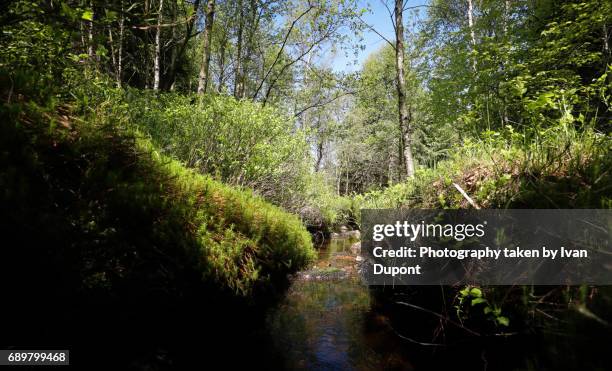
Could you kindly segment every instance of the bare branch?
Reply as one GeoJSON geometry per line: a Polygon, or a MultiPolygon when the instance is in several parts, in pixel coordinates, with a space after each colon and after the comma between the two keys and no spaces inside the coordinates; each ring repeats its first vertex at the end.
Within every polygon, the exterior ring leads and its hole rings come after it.
{"type": "Polygon", "coordinates": [[[410,6],[410,7],[407,6],[403,8],[403,11],[410,10],[411,10],[424,7],[427,8],[433,7],[433,6],[425,4],[421,4],[423,5],[410,6]]]}
{"type": "Polygon", "coordinates": [[[279,72],[275,77],[270,83],[266,91],[263,102],[264,106],[271,92],[271,91],[278,80],[284,73],[286,69],[290,67],[299,61],[301,61],[303,57],[310,53],[314,47],[318,45],[332,35],[333,32],[337,30],[332,27],[330,27],[324,35],[317,40],[313,41],[306,51],[302,52],[297,58],[288,63],[283,66],[279,72]]]}
{"type": "Polygon", "coordinates": [[[261,90],[265,81],[266,81],[275,66],[278,62],[282,54],[287,43],[289,37],[298,22],[312,10],[315,8],[313,4],[309,4],[309,7],[304,11],[296,18],[292,22],[284,37],[281,47],[278,52],[272,64],[267,71],[260,83],[253,96],[253,99],[255,99],[261,90]]]}
{"type": "Polygon", "coordinates": [[[384,36],[373,27],[366,22],[360,17],[357,18],[369,29],[375,33],[382,39],[395,49],[395,46],[393,42],[392,42],[384,36]]]}
{"type": "Polygon", "coordinates": [[[380,0],[381,2],[385,7],[391,20],[394,30],[396,28],[395,19],[395,10],[392,11],[385,0],[380,0]]]}
{"type": "Polygon", "coordinates": [[[428,309],[412,304],[400,301],[396,301],[396,303],[402,305],[428,313],[433,315],[443,320],[444,321],[454,325],[464,330],[473,335],[477,336],[481,336],[481,334],[477,332],[466,327],[460,323],[454,321],[443,315],[428,309]]]}
{"type": "Polygon", "coordinates": [[[475,209],[481,209],[481,207],[464,191],[458,184],[453,182],[453,185],[461,194],[475,209]]]}
{"type": "Polygon", "coordinates": [[[172,23],[168,23],[155,25],[137,26],[136,25],[131,27],[132,29],[145,30],[163,28],[169,27],[173,27],[184,24],[188,24],[190,22],[194,19],[195,19],[195,15],[192,15],[178,22],[172,23]]]}
{"type": "Polygon", "coordinates": [[[322,107],[328,104],[330,104],[339,99],[345,96],[355,94],[355,92],[353,91],[347,91],[340,94],[338,94],[334,97],[323,102],[319,100],[318,102],[305,107],[301,109],[296,113],[295,112],[294,117],[297,117],[301,115],[308,110],[314,108],[322,107]]]}

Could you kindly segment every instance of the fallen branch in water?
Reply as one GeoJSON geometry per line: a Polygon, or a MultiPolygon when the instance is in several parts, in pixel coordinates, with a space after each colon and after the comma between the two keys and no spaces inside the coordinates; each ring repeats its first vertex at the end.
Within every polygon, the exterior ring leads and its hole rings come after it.
{"type": "Polygon", "coordinates": [[[391,326],[390,327],[395,334],[399,337],[412,343],[415,344],[423,346],[433,346],[442,347],[447,346],[446,344],[436,343],[421,342],[405,336],[401,334],[391,326]]]}
{"type": "Polygon", "coordinates": [[[463,324],[456,322],[443,315],[425,308],[416,305],[398,301],[395,303],[400,304],[412,308],[420,310],[433,315],[441,319],[462,329],[469,333],[474,335],[477,336],[481,336],[481,334],[464,326],[463,324]]]}

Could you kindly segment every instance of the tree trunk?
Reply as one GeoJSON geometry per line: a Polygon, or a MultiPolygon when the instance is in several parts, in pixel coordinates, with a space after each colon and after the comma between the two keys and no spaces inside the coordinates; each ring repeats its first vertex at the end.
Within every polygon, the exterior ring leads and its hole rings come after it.
{"type": "Polygon", "coordinates": [[[208,0],[207,4],[206,15],[206,20],[204,33],[203,38],[203,57],[200,71],[199,76],[198,87],[197,94],[205,94],[209,80],[209,67],[211,54],[211,50],[212,30],[214,18],[215,6],[215,0],[208,0]]]}
{"type": "Polygon", "coordinates": [[[336,179],[337,177],[336,186],[336,193],[339,197],[340,195],[341,180],[342,172],[341,165],[339,165],[339,167],[336,171],[336,179]]]}
{"type": "MultiPolygon", "coordinates": [[[[144,46],[144,54],[142,62],[146,71],[144,75],[144,88],[149,90],[150,84],[150,69],[149,71],[150,65],[149,61],[150,55],[150,29],[146,28],[143,42],[144,46]]],[[[149,19],[150,3],[148,0],[145,0],[144,5],[144,15],[145,19],[149,19]]]]}
{"type": "MultiPolygon", "coordinates": [[[[510,17],[510,0],[505,0],[504,4],[503,27],[503,32],[504,42],[508,42],[508,28],[510,17]]],[[[506,99],[504,99],[503,102],[502,124],[505,128],[509,121],[508,116],[508,111],[506,99]]],[[[502,70],[506,71],[506,61],[505,58],[502,62],[502,70]]]]}
{"type": "Polygon", "coordinates": [[[119,40],[117,60],[116,81],[118,89],[122,87],[122,66],[123,58],[122,60],[123,49],[124,29],[124,25],[125,17],[124,13],[123,0],[121,3],[121,17],[119,23],[119,40]]]}
{"type": "Polygon", "coordinates": [[[347,195],[349,194],[349,171],[347,171],[346,174],[345,192],[344,194],[347,195]]]}
{"type": "Polygon", "coordinates": [[[403,153],[406,170],[406,174],[408,178],[414,177],[414,164],[411,147],[412,143],[412,130],[406,100],[406,86],[404,68],[404,47],[403,12],[403,0],[395,0],[395,21],[396,43],[395,47],[396,51],[396,81],[398,96],[398,102],[399,124],[403,135],[404,145],[404,149],[403,153]]]}
{"type": "Polygon", "coordinates": [[[87,50],[87,43],[85,40],[85,36],[83,23],[85,22],[81,21],[79,22],[80,26],[81,41],[81,45],[84,51],[84,54],[87,50]]]}
{"type": "Polygon", "coordinates": [[[315,172],[319,172],[321,168],[322,161],[324,156],[324,143],[322,139],[319,139],[319,141],[317,145],[317,149],[315,165],[314,170],[315,172]]]}
{"type": "Polygon", "coordinates": [[[245,52],[244,53],[243,60],[241,64],[241,71],[242,69],[240,87],[241,89],[239,93],[240,98],[244,98],[247,94],[246,89],[246,81],[250,63],[251,61],[254,50],[254,41],[259,25],[263,9],[259,11],[258,4],[258,0],[250,0],[250,8],[251,14],[247,28],[248,32],[248,36],[246,44],[243,48],[245,52]]]}
{"type": "Polygon", "coordinates": [[[176,65],[177,56],[178,48],[177,34],[178,14],[178,4],[175,2],[170,2],[170,8],[169,10],[172,18],[171,33],[171,37],[169,43],[172,44],[170,51],[170,59],[168,63],[165,63],[164,67],[163,74],[165,78],[163,84],[160,88],[166,90],[173,91],[175,87],[175,84],[173,80],[167,79],[172,70],[176,65]]]}
{"type": "MultiPolygon", "coordinates": [[[[183,58],[187,48],[190,39],[195,36],[196,33],[193,32],[196,17],[200,4],[200,0],[195,0],[192,6],[194,15],[187,20],[185,28],[185,36],[179,48],[177,53],[175,53],[175,57],[172,61],[165,79],[167,81],[167,85],[171,86],[175,86],[177,72],[178,62],[183,58]]],[[[191,90],[191,80],[189,80],[189,90],[191,90]]]]}
{"type": "MultiPolygon", "coordinates": [[[[472,48],[472,51],[474,51],[476,46],[476,42],[475,35],[473,17],[473,4],[472,0],[467,0],[468,4],[467,16],[468,20],[468,25],[470,33],[470,40],[472,48]]],[[[475,73],[477,70],[476,65],[476,61],[475,56],[472,60],[472,67],[475,73]]]]}
{"type": "Polygon", "coordinates": [[[153,63],[153,90],[159,90],[159,75],[161,52],[161,43],[160,39],[161,35],[162,12],[164,5],[164,0],[159,0],[159,8],[157,11],[157,30],[155,30],[155,57],[153,63]]]}
{"type": "Polygon", "coordinates": [[[235,98],[239,99],[243,97],[243,93],[244,89],[243,84],[242,57],[243,28],[244,24],[244,12],[243,1],[239,0],[237,5],[238,29],[237,33],[236,52],[235,77],[234,90],[234,94],[235,98]]]}
{"type": "Polygon", "coordinates": [[[605,20],[602,25],[603,40],[604,60],[606,66],[610,58],[610,49],[608,39],[608,31],[607,26],[605,20]]]}
{"type": "Polygon", "coordinates": [[[218,93],[222,93],[225,87],[225,56],[228,40],[226,34],[222,40],[220,45],[219,68],[219,78],[218,93]]]}
{"type": "Polygon", "coordinates": [[[387,173],[388,180],[387,182],[389,186],[390,186],[396,183],[396,175],[398,167],[398,160],[397,155],[399,151],[397,151],[397,148],[393,148],[390,153],[389,156],[388,166],[387,173]]]}
{"type": "Polygon", "coordinates": [[[153,90],[159,90],[160,78],[160,69],[161,47],[161,40],[160,42],[162,20],[163,14],[163,0],[160,0],[159,4],[158,15],[158,19],[156,32],[155,39],[155,45],[154,68],[154,75],[153,90]]]}
{"type": "Polygon", "coordinates": [[[89,21],[88,34],[88,56],[92,59],[94,55],[93,34],[94,25],[93,23],[94,15],[95,17],[94,12],[93,1],[90,1],[91,10],[92,12],[91,21],[89,21]]]}

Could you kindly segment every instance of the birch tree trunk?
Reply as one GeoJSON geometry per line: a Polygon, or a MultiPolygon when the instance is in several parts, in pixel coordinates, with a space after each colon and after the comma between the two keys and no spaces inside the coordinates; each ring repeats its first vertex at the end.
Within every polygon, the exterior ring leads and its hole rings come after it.
{"type": "MultiPolygon", "coordinates": [[[[510,0],[505,0],[504,3],[503,26],[503,31],[504,41],[507,42],[508,38],[508,27],[510,20],[510,0]]],[[[504,98],[503,105],[503,113],[502,124],[505,128],[509,121],[508,116],[508,109],[507,104],[504,98]]],[[[507,63],[505,59],[502,63],[502,68],[505,72],[507,63]]]]}
{"type": "MultiPolygon", "coordinates": [[[[145,64],[146,71],[144,85],[144,89],[149,89],[151,81],[150,80],[149,68],[150,68],[149,60],[150,56],[150,33],[148,28],[145,32],[145,36],[143,41],[144,49],[143,64],[145,64]]],[[[149,0],[144,0],[144,15],[147,20],[150,9],[150,4],[149,0]]]]}
{"type": "MultiPolygon", "coordinates": [[[[474,32],[473,10],[473,1],[471,0],[467,0],[468,4],[467,16],[468,20],[468,24],[470,35],[470,40],[472,48],[472,51],[474,51],[476,46],[475,31],[474,32]]],[[[472,67],[474,72],[478,71],[477,70],[476,65],[476,61],[475,56],[472,60],[472,67]]]]}
{"type": "Polygon", "coordinates": [[[163,0],[160,0],[159,4],[158,13],[158,19],[156,32],[155,39],[155,45],[154,68],[154,75],[153,90],[158,91],[160,82],[160,64],[161,44],[160,40],[162,20],[163,14],[162,12],[163,8],[163,0]]]}
{"type": "Polygon", "coordinates": [[[414,162],[412,154],[412,131],[409,114],[406,101],[406,87],[404,65],[404,40],[403,17],[403,0],[395,0],[395,21],[396,43],[395,47],[396,55],[396,81],[398,96],[398,103],[399,123],[403,136],[404,146],[403,153],[406,170],[406,174],[408,178],[414,177],[414,162]]]}
{"type": "Polygon", "coordinates": [[[116,81],[118,89],[122,87],[122,57],[123,49],[124,29],[124,25],[125,17],[124,13],[123,0],[121,3],[121,17],[119,23],[119,40],[117,60],[116,81]]]}
{"type": "Polygon", "coordinates": [[[243,33],[244,19],[244,13],[243,0],[239,0],[237,5],[238,7],[237,11],[238,21],[237,39],[236,46],[235,78],[234,91],[234,97],[238,99],[243,98],[243,87],[242,54],[243,33]]]}
{"type": "Polygon", "coordinates": [[[91,20],[89,21],[88,34],[88,56],[91,58],[89,59],[93,58],[94,54],[93,36],[93,32],[94,26],[93,21],[95,16],[93,4],[93,1],[90,1],[91,11],[92,11],[91,20]]]}
{"type": "Polygon", "coordinates": [[[212,35],[212,30],[214,18],[215,4],[215,0],[208,0],[207,4],[206,15],[206,20],[204,33],[203,38],[203,56],[199,76],[197,94],[205,94],[209,80],[209,68],[211,53],[210,54],[212,35]]]}

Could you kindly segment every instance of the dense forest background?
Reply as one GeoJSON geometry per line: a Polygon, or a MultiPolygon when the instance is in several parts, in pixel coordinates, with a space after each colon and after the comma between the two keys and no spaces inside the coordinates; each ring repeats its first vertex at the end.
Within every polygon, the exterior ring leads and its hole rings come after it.
{"type": "MultiPolygon", "coordinates": [[[[612,4],[609,0],[432,0],[428,2],[384,1],[374,6],[393,28],[392,36],[368,20],[373,6],[357,0],[112,0],[16,0],[0,3],[0,184],[3,282],[10,282],[3,295],[12,300],[6,315],[40,319],[9,324],[6,333],[21,339],[35,333],[48,342],[63,327],[49,318],[69,319],[75,326],[62,330],[66,338],[127,332],[123,341],[177,337],[183,327],[227,334],[245,327],[244,308],[255,316],[284,290],[287,275],[308,265],[316,258],[311,235],[326,236],[340,226],[359,229],[361,208],[611,208],[612,202],[610,111],[612,82],[610,45],[612,4]],[[358,62],[367,45],[365,34],[380,36],[380,47],[358,62]],[[35,303],[49,303],[44,317],[35,303]]],[[[576,313],[609,330],[611,297],[605,288],[586,287],[499,287],[477,288],[453,287],[422,293],[423,307],[449,307],[448,316],[491,334],[535,329],[550,318],[576,313]],[[470,307],[468,298],[487,302],[482,311],[470,307]]],[[[399,293],[377,292],[382,302],[399,293]]],[[[136,357],[148,357],[146,347],[136,357]]]]}
{"type": "MultiPolygon", "coordinates": [[[[360,71],[350,67],[340,71],[332,60],[341,53],[350,65],[350,55],[360,53],[363,32],[378,32],[363,19],[369,8],[355,1],[302,2],[298,1],[156,2],[8,2],[3,10],[3,67],[7,72],[36,71],[36,82],[48,87],[50,83],[67,91],[76,86],[85,93],[113,92],[114,108],[127,107],[126,114],[164,153],[228,184],[251,188],[267,199],[294,212],[313,206],[328,207],[322,195],[351,195],[380,190],[436,168],[440,162],[455,157],[462,150],[489,151],[499,155],[515,151],[553,157],[552,150],[575,160],[570,147],[564,154],[561,149],[578,135],[586,145],[609,132],[609,2],[492,1],[436,2],[419,5],[385,3],[396,34],[393,40],[381,34],[382,46],[366,58],[360,71]],[[495,146],[505,151],[490,151],[495,146]]],[[[548,166],[547,159],[527,158],[523,165],[548,166]]],[[[584,150],[576,150],[579,156],[587,156],[584,150]]],[[[514,180],[510,168],[504,174],[514,180]]],[[[462,155],[467,160],[480,156],[462,155]]],[[[601,197],[592,204],[601,205],[601,197]]]]}

